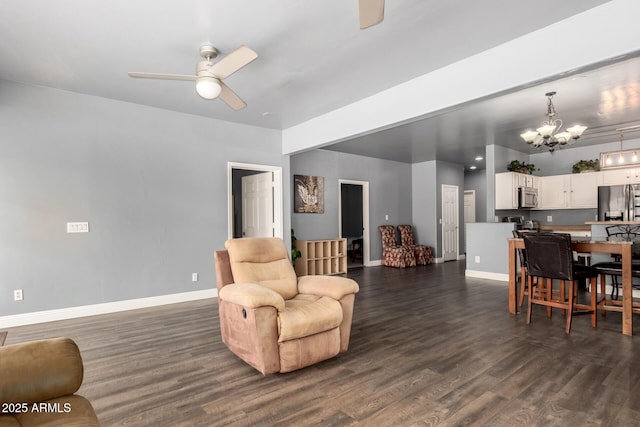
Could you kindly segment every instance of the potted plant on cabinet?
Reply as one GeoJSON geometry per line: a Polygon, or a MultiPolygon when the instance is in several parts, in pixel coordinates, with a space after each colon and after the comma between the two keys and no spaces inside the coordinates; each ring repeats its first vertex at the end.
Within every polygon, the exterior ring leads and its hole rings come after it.
{"type": "Polygon", "coordinates": [[[517,160],[513,160],[508,164],[507,169],[508,171],[526,174],[534,174],[532,173],[536,170],[534,164],[526,164],[526,162],[521,162],[517,160]]]}
{"type": "Polygon", "coordinates": [[[581,160],[575,163],[572,167],[572,172],[575,173],[591,172],[600,170],[600,165],[598,159],[592,160],[581,160]]]}

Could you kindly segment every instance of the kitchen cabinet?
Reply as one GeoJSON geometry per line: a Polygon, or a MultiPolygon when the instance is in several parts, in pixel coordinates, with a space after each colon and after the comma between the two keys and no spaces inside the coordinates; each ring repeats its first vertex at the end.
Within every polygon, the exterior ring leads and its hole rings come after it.
{"type": "Polygon", "coordinates": [[[600,172],[602,175],[602,185],[608,185],[631,184],[640,183],[640,168],[628,168],[624,169],[620,169],[608,170],[600,172]]]}
{"type": "Polygon", "coordinates": [[[530,175],[512,172],[506,172],[504,173],[499,173],[495,175],[495,198],[496,204],[495,209],[518,209],[518,187],[527,187],[538,188],[539,182],[539,177],[530,175]]]}
{"type": "Polygon", "coordinates": [[[540,177],[540,185],[539,204],[538,209],[568,209],[597,208],[597,188],[600,182],[601,176],[599,172],[593,172],[589,173],[560,175],[540,177]]]}

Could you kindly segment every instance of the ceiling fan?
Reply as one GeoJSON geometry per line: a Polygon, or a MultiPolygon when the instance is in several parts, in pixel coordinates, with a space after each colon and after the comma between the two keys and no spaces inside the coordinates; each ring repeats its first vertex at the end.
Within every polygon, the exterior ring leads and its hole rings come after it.
{"type": "Polygon", "coordinates": [[[144,78],[170,80],[184,80],[196,82],[196,92],[203,98],[208,100],[219,98],[234,110],[239,110],[243,108],[247,105],[241,98],[222,81],[229,76],[256,59],[258,55],[251,49],[245,46],[241,46],[214,64],[212,60],[217,57],[219,51],[214,47],[209,45],[205,45],[200,48],[200,54],[204,60],[197,63],[196,70],[196,75],[168,74],[154,73],[129,72],[128,75],[135,78],[144,78]]]}
{"type": "Polygon", "coordinates": [[[384,17],[384,12],[385,0],[359,0],[359,6],[360,28],[365,29],[372,26],[381,23],[384,17]]]}

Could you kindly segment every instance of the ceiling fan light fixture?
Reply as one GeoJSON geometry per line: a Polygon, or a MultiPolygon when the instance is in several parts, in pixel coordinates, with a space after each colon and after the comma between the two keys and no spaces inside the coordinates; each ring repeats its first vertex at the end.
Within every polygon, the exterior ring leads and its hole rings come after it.
{"type": "Polygon", "coordinates": [[[198,77],[196,81],[196,91],[198,95],[205,99],[211,100],[216,98],[220,95],[222,88],[219,81],[215,77],[204,76],[202,77],[198,77]]]}

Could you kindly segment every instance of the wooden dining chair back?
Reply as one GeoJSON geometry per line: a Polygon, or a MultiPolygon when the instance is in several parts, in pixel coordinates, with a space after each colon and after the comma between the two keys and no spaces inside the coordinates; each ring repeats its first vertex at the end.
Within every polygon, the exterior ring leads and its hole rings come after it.
{"type": "MultiPolygon", "coordinates": [[[[528,277],[527,264],[526,249],[517,249],[519,263],[520,265],[520,273],[516,280],[520,280],[520,288],[518,298],[518,306],[522,307],[524,300],[524,296],[529,294],[527,289],[528,277]]],[[[519,230],[512,230],[513,238],[523,238],[526,233],[519,230]]]]}
{"type": "MultiPolygon", "coordinates": [[[[595,266],[603,276],[608,274],[611,278],[611,298],[617,300],[619,296],[621,285],[619,278],[622,276],[621,254],[612,254],[613,262],[602,262],[595,265],[595,266]]],[[[608,240],[616,240],[623,241],[640,242],[640,225],[630,224],[618,224],[605,227],[608,240]]],[[[640,277],[640,266],[635,261],[633,276],[640,277]]],[[[640,259],[640,254],[636,250],[632,255],[634,260],[640,259]]],[[[634,284],[633,288],[637,290],[640,286],[634,284]]]]}
{"type": "Polygon", "coordinates": [[[531,322],[533,304],[546,306],[548,317],[551,317],[551,308],[562,309],[566,314],[565,333],[570,333],[572,317],[577,314],[591,314],[591,327],[596,327],[597,321],[596,308],[597,298],[596,279],[599,273],[591,267],[574,263],[571,245],[571,235],[563,233],[528,233],[523,236],[527,259],[527,271],[529,275],[537,280],[537,293],[533,289],[533,280],[528,280],[528,294],[527,325],[531,322]],[[591,287],[590,304],[577,304],[577,287],[578,279],[590,278],[591,287]],[[554,293],[553,286],[555,280],[561,285],[558,290],[554,293]]]}

